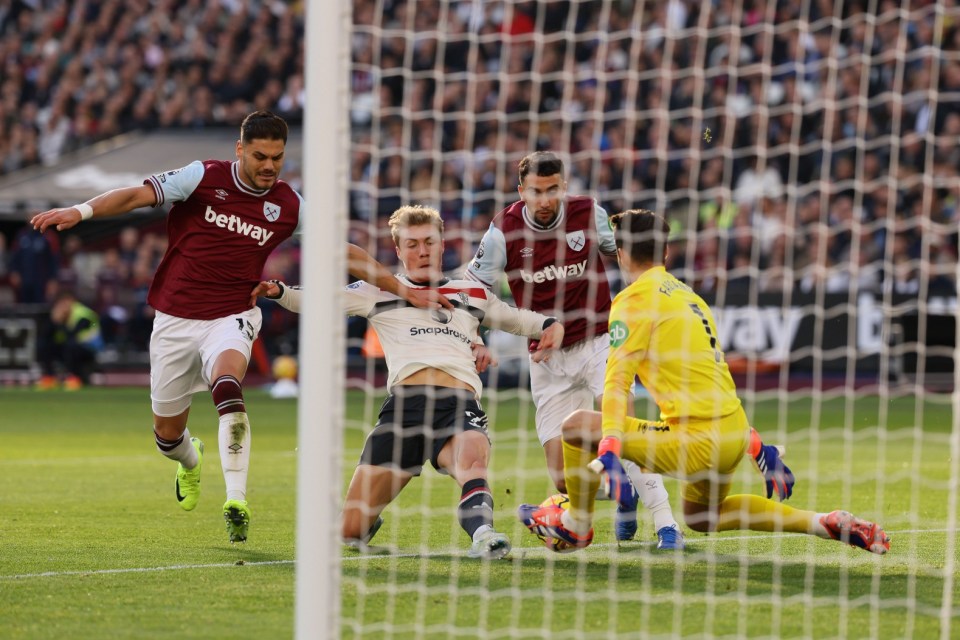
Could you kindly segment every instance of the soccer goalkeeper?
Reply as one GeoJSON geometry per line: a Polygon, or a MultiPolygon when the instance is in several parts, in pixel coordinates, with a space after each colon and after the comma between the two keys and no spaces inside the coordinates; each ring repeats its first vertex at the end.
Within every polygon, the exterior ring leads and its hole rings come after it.
{"type": "Polygon", "coordinates": [[[647,210],[629,210],[613,218],[619,264],[629,284],[613,301],[610,316],[611,349],[607,364],[602,411],[578,410],[563,422],[563,454],[570,507],[521,505],[518,513],[522,522],[536,535],[560,539],[570,548],[586,547],[593,539],[592,523],[595,494],[601,483],[614,500],[627,489],[621,458],[631,460],[650,471],[680,478],[685,520],[694,531],[705,532],[745,529],[802,533],[840,541],[881,555],[889,550],[889,539],[880,526],[841,510],[823,513],[797,509],[757,495],[729,495],[732,477],[745,452],[753,456],[770,484],[789,487],[793,480],[772,447],[763,445],[748,423],[718,341],[713,315],[705,302],[686,285],[669,274],[664,267],[669,226],[664,219],[647,210]],[[659,422],[628,417],[627,406],[635,375],[656,401],[662,415],[659,422]]]}

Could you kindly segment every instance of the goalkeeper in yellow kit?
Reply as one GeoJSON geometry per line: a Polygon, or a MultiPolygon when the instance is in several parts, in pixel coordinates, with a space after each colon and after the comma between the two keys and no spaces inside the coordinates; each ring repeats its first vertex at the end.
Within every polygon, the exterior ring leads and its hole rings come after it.
{"type": "Polygon", "coordinates": [[[612,302],[609,330],[611,345],[607,366],[601,412],[578,410],[565,419],[562,432],[565,478],[570,500],[569,510],[556,506],[521,505],[518,513],[522,522],[536,535],[564,541],[559,550],[589,546],[593,538],[592,522],[595,496],[601,483],[612,500],[629,494],[629,481],[619,460],[630,459],[646,471],[680,478],[686,525],[698,532],[735,530],[780,531],[810,534],[837,540],[880,554],[889,550],[889,539],[880,526],[840,510],[824,513],[796,509],[768,498],[775,489],[781,500],[790,496],[793,478],[773,446],[764,445],[749,424],[719,344],[714,320],[708,305],[690,288],[663,268],[669,227],[664,219],[647,210],[628,210],[612,218],[619,264],[629,284],[612,302]],[[733,474],[745,453],[753,457],[767,481],[767,498],[755,495],[729,495],[733,474]],[[660,408],[659,422],[629,417],[628,409],[634,377],[638,377],[660,408]]]}

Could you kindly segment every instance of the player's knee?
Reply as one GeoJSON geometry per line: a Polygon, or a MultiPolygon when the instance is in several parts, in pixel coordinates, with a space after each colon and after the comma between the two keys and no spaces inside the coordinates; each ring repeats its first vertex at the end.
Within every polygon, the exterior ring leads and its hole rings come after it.
{"type": "Polygon", "coordinates": [[[582,447],[592,445],[598,440],[601,430],[600,413],[583,409],[575,411],[565,418],[562,424],[563,441],[582,447]]]}

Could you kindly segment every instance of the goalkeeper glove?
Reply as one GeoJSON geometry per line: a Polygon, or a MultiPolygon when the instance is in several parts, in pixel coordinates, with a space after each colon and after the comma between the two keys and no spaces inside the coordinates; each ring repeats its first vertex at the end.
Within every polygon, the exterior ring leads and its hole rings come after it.
{"type": "Polygon", "coordinates": [[[611,500],[615,500],[623,511],[634,511],[637,507],[638,497],[628,476],[620,460],[621,443],[618,438],[608,436],[601,440],[598,450],[598,457],[588,464],[588,468],[601,476],[603,491],[611,500]]]}
{"type": "Polygon", "coordinates": [[[784,463],[782,459],[782,449],[776,446],[763,444],[757,431],[751,426],[750,439],[748,451],[759,471],[764,478],[766,487],[766,496],[770,500],[775,490],[780,501],[788,499],[792,494],[795,478],[792,472],[784,463]]]}

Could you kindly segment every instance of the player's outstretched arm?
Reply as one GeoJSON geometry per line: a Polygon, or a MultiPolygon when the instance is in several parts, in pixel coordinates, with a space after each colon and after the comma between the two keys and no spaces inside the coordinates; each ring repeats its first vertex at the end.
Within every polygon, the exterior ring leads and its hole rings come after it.
{"type": "Polygon", "coordinates": [[[275,301],[286,309],[296,313],[300,313],[300,306],[302,290],[298,286],[291,287],[278,280],[273,280],[269,281],[264,281],[255,286],[251,293],[250,303],[251,307],[256,304],[256,297],[262,296],[275,301]]]}
{"type": "Polygon", "coordinates": [[[256,306],[257,297],[264,297],[275,300],[281,296],[282,292],[279,282],[275,281],[263,281],[255,286],[250,295],[250,307],[256,306]]]}
{"type": "Polygon", "coordinates": [[[417,289],[406,287],[392,274],[366,251],[354,244],[348,242],[348,271],[350,275],[370,283],[403,299],[420,308],[435,309],[442,307],[453,310],[453,305],[448,299],[437,291],[432,289],[417,289]]]}
{"type": "Polygon", "coordinates": [[[156,196],[153,188],[148,185],[142,185],[111,190],[83,203],[69,207],[52,209],[38,214],[31,218],[30,223],[35,230],[42,232],[51,227],[55,227],[59,231],[70,229],[80,222],[95,216],[102,217],[123,214],[138,208],[156,205],[156,196]]]}

